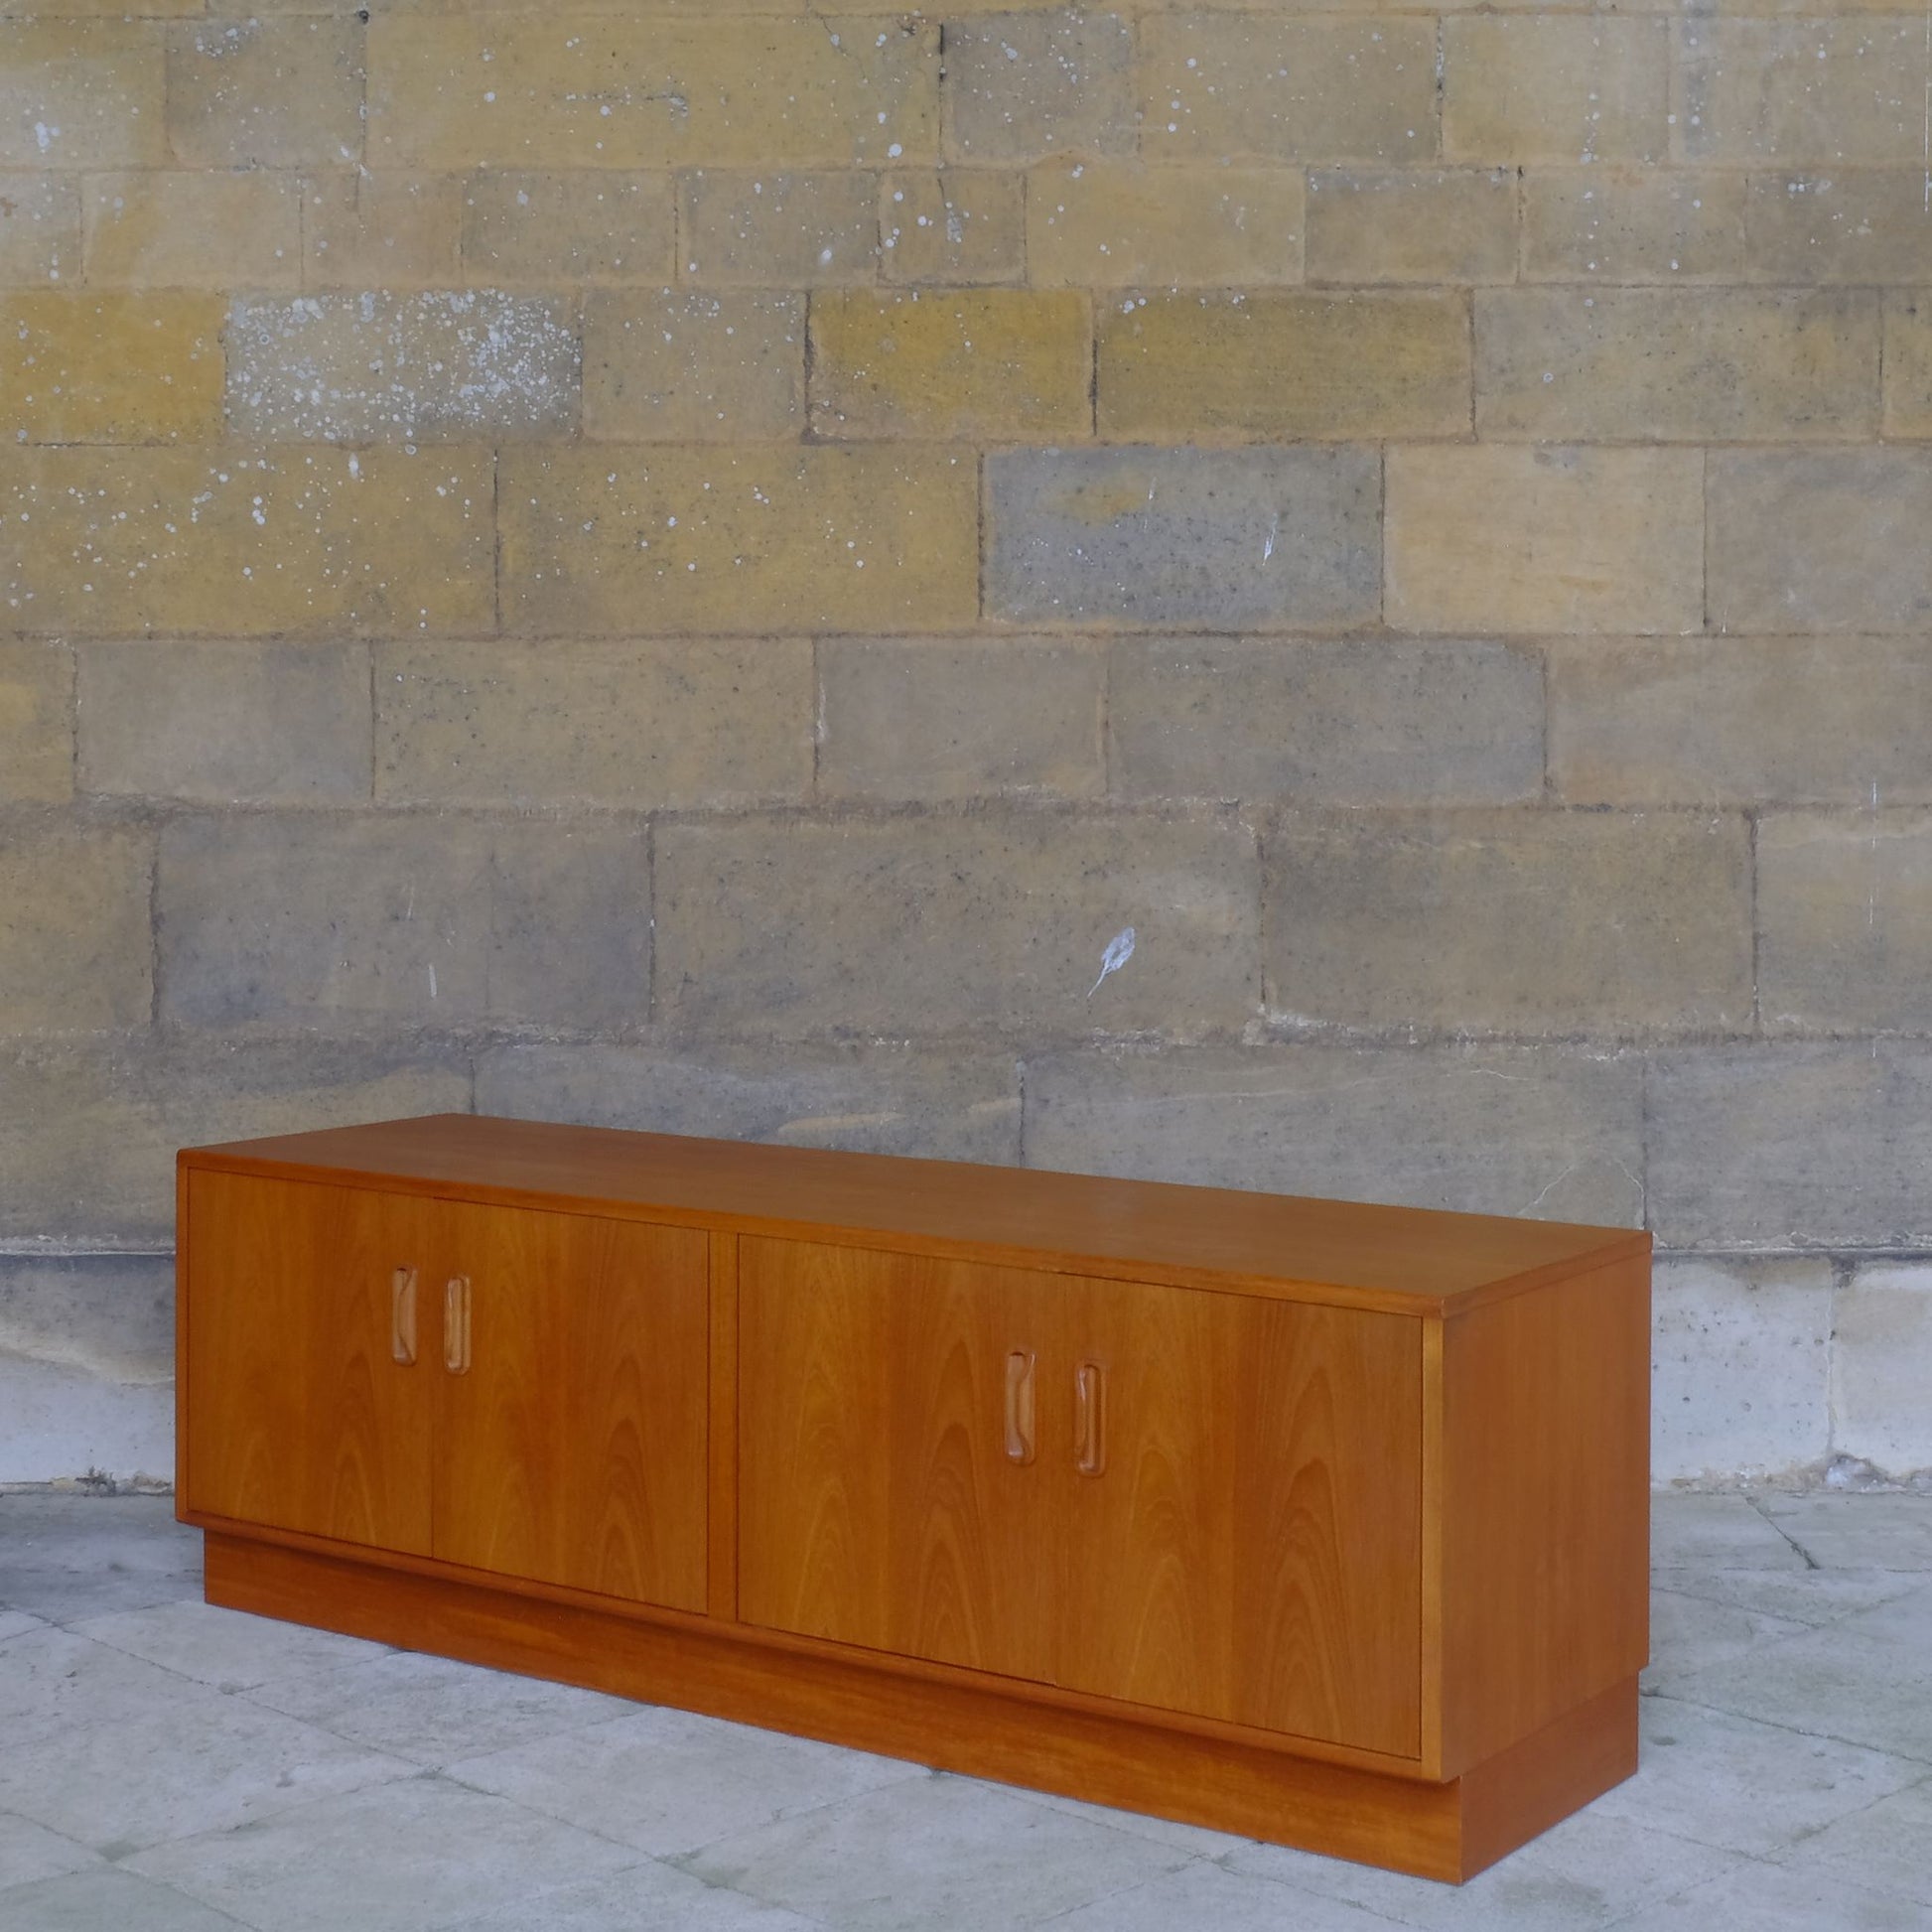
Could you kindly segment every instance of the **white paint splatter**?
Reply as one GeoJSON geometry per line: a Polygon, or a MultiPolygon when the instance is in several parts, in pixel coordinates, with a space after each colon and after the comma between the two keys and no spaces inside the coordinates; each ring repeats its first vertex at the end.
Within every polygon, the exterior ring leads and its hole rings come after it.
{"type": "Polygon", "coordinates": [[[1091,999],[1106,978],[1122,969],[1133,956],[1136,945],[1136,930],[1130,925],[1117,934],[1108,944],[1103,954],[1100,972],[1087,997],[1091,999]]]}

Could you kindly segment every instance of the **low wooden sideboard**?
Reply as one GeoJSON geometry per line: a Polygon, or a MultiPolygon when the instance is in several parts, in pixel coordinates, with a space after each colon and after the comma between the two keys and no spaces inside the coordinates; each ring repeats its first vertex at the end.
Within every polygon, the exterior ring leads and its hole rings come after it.
{"type": "Polygon", "coordinates": [[[205,1529],[209,1601],[1434,1876],[1462,1880],[1634,1770],[1637,1675],[1647,1656],[1649,1236],[1630,1231],[463,1116],[438,1116],[185,1151],[180,1158],[179,1516],[205,1529]]]}

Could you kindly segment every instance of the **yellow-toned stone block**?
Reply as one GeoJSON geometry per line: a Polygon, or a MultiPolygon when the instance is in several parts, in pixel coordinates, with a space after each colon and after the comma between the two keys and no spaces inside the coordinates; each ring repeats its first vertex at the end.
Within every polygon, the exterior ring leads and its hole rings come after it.
{"type": "Polygon", "coordinates": [[[41,287],[73,280],[81,264],[81,195],[79,181],[71,175],[15,173],[0,175],[0,287],[41,287]]]}
{"type": "Polygon", "coordinates": [[[13,20],[0,22],[0,167],[68,170],[166,165],[168,156],[165,103],[164,26],[152,22],[119,20],[13,20]]]}
{"type": "Polygon", "coordinates": [[[167,126],[172,155],[180,164],[204,167],[275,167],[354,165],[362,156],[363,88],[363,29],[355,13],[178,24],[169,30],[167,126]]]}
{"type": "Polygon", "coordinates": [[[1389,294],[1169,295],[1103,306],[1098,317],[1098,428],[1103,438],[1182,444],[1199,438],[1267,441],[1466,434],[1470,420],[1470,350],[1466,298],[1461,294],[1389,294]]]}
{"type": "Polygon", "coordinates": [[[1662,159],[1669,137],[1669,29],[1664,21],[1617,17],[1551,17],[1532,14],[1453,18],[1444,23],[1444,145],[1450,160],[1497,164],[1536,162],[1582,164],[1662,159]]]}
{"type": "Polygon", "coordinates": [[[1028,258],[1030,277],[1035,284],[1101,287],[1244,286],[1298,282],[1303,274],[1305,180],[1299,168],[1147,166],[1128,160],[1048,162],[1034,170],[1028,181],[1028,258]]]}
{"type": "Polygon", "coordinates": [[[26,640],[0,643],[0,799],[10,801],[63,802],[73,790],[74,738],[72,716],[73,664],[70,649],[58,642],[26,640]]]}
{"type": "Polygon", "coordinates": [[[1026,183],[1020,172],[992,168],[890,171],[881,182],[880,220],[882,263],[888,280],[921,284],[988,284],[1019,280],[1026,266],[1026,183]]]}
{"type": "Polygon", "coordinates": [[[1703,453],[1671,450],[1447,446],[1390,450],[1386,459],[1384,617],[1393,627],[1434,632],[1689,632],[1703,625],[1703,453]]]}
{"type": "Polygon", "coordinates": [[[1932,438],[1932,292],[1892,292],[1884,302],[1883,434],[1889,438],[1932,438]]]}
{"type": "Polygon", "coordinates": [[[302,272],[301,184],[297,177],[253,169],[230,171],[163,170],[94,176],[85,185],[85,269],[89,286],[271,290],[298,287],[302,272]]]}
{"type": "Polygon", "coordinates": [[[1309,182],[1307,268],[1310,281],[1338,283],[1462,284],[1513,281],[1516,264],[1516,178],[1510,170],[1461,169],[1393,172],[1329,169],[1312,174],[1309,182]]]}
{"type": "Polygon", "coordinates": [[[504,626],[544,634],[611,635],[685,632],[732,634],[816,628],[864,631],[964,627],[978,613],[977,467],[971,451],[894,446],[851,448],[789,445],[770,447],[667,447],[646,452],[600,447],[505,451],[501,459],[499,512],[504,626]]]}
{"type": "Polygon", "coordinates": [[[481,167],[829,166],[937,158],[939,26],[913,17],[852,21],[799,12],[787,18],[693,21],[565,14],[386,14],[369,28],[369,150],[375,165],[444,169],[481,167]]]}
{"type": "Polygon", "coordinates": [[[592,439],[661,442],[775,441],[798,433],[804,422],[805,303],[800,294],[729,291],[715,293],[669,288],[651,291],[598,293],[586,305],[583,391],[584,433],[592,439]]]}
{"type": "Polygon", "coordinates": [[[1832,169],[1828,171],[1751,173],[1747,178],[1743,223],[1748,261],[1753,277],[1785,283],[1845,283],[1870,285],[1932,282],[1932,203],[1923,169],[1832,169]]]}
{"type": "Polygon", "coordinates": [[[0,419],[13,427],[17,440],[36,443],[150,443],[210,436],[219,429],[223,371],[220,336],[225,305],[214,295],[176,293],[135,294],[35,291],[0,299],[0,419]]]}
{"type": "Polygon", "coordinates": [[[1522,183],[1522,264],[1524,280],[1620,284],[1696,283],[1743,279],[1745,256],[1744,178],[1732,172],[1622,167],[1529,169],[1522,183]]]}
{"type": "Polygon", "coordinates": [[[464,186],[462,223],[462,257],[466,279],[494,286],[664,283],[674,272],[674,197],[671,176],[603,170],[574,170],[561,172],[488,171],[473,176],[464,186]]]}
{"type": "Polygon", "coordinates": [[[154,861],[151,831],[86,828],[60,822],[12,829],[0,846],[0,1034],[40,1030],[90,1030],[147,1024],[152,1002],[150,903],[154,861]]]}
{"type": "Polygon", "coordinates": [[[360,291],[450,288],[459,285],[459,236],[463,210],[463,186],[458,178],[360,170],[317,176],[305,183],[303,207],[305,284],[311,288],[360,291]]]}
{"type": "Polygon", "coordinates": [[[852,170],[780,172],[705,169],[684,177],[679,224],[681,273],[692,282],[774,288],[873,282],[877,277],[880,248],[879,185],[873,173],[852,170]]]}
{"type": "Polygon", "coordinates": [[[845,292],[814,296],[810,313],[810,422],[820,435],[859,438],[907,436],[1001,440],[1081,438],[1089,427],[1092,354],[1089,299],[1082,293],[987,289],[880,294],[845,292]]]}
{"type": "Polygon", "coordinates": [[[0,450],[0,601],[6,624],[24,632],[100,636],[161,632],[212,636],[482,632],[493,627],[490,455],[472,450],[346,452],[322,448],[244,451],[181,448],[0,450]]]}

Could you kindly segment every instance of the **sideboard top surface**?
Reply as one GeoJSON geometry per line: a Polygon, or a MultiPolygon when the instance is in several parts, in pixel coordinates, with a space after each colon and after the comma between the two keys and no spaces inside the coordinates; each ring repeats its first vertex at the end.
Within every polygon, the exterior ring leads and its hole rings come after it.
{"type": "Polygon", "coordinates": [[[572,1209],[767,1235],[851,1235],[885,1246],[1053,1270],[1245,1289],[1413,1313],[1448,1312],[1647,1250],[1650,1237],[1639,1231],[1005,1168],[460,1115],[438,1115],[184,1150],[187,1167],[345,1180],[453,1198],[572,1209]]]}

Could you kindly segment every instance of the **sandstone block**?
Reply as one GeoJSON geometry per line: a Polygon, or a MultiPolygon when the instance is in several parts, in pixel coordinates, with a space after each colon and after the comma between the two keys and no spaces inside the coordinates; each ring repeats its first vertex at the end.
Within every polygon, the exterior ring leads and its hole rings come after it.
{"type": "Polygon", "coordinates": [[[1624,17],[1568,17],[1530,14],[1451,18],[1444,23],[1444,153],[1452,160],[1490,164],[1647,162],[1663,159],[1669,139],[1669,30],[1665,21],[1624,17]]]}
{"type": "Polygon", "coordinates": [[[1475,310],[1477,433],[1554,440],[1718,441],[1869,438],[1878,426],[1879,323],[1876,296],[1866,291],[1796,292],[1690,289],[1497,289],[1478,292],[1475,310]]]}
{"type": "Polygon", "coordinates": [[[72,692],[74,674],[71,653],[64,643],[30,640],[0,643],[0,801],[63,802],[71,795],[73,756],[72,692]]]}
{"type": "Polygon", "coordinates": [[[787,18],[670,21],[616,16],[390,13],[369,28],[369,152],[375,164],[432,169],[704,166],[823,167],[937,158],[939,28],[916,17],[853,19],[791,11],[787,18]]]}
{"type": "Polygon", "coordinates": [[[364,31],[354,14],[180,24],[170,29],[167,50],[167,133],[172,156],[180,165],[205,168],[353,166],[363,155],[364,31]]]}
{"type": "Polygon", "coordinates": [[[302,275],[301,183],[293,177],[252,170],[220,171],[168,170],[92,177],[85,187],[85,252],[87,281],[93,286],[269,290],[298,287],[302,275]]]}
{"type": "Polygon", "coordinates": [[[1579,804],[1864,804],[1875,785],[1887,802],[1932,804],[1932,768],[1922,749],[1932,735],[1932,665],[1916,638],[1699,638],[1691,639],[1582,639],[1556,645],[1549,656],[1550,766],[1558,794],[1579,804]]]}
{"type": "Polygon", "coordinates": [[[1440,153],[1437,102],[1437,37],[1435,21],[1396,17],[1373,21],[1205,12],[1149,15],[1143,19],[1139,74],[1143,151],[1150,159],[1219,161],[1255,158],[1398,168],[1429,162],[1440,153]]]}
{"type": "Polygon", "coordinates": [[[0,287],[39,287],[72,278],[81,260],[81,192],[76,178],[70,175],[13,173],[0,175],[0,287]]]}
{"type": "Polygon", "coordinates": [[[1835,451],[1717,451],[1709,457],[1709,615],[1715,629],[1751,632],[1882,632],[1922,630],[1932,610],[1932,549],[1922,540],[1932,518],[1932,453],[1901,448],[1835,451]]]}
{"type": "Polygon", "coordinates": [[[1379,465],[1373,450],[1345,448],[1213,451],[1150,448],[996,453],[987,459],[988,528],[985,574],[987,615],[1012,622],[1095,622],[1261,628],[1338,627],[1375,621],[1379,587],[1379,465]]]}
{"type": "Polygon", "coordinates": [[[675,255],[673,183],[668,175],[588,169],[554,173],[502,170],[474,174],[464,186],[461,246],[466,277],[492,285],[664,283],[672,275],[675,255]]]}
{"type": "Polygon", "coordinates": [[[1856,1270],[1835,1299],[1832,1352],[1832,1443],[1837,1451],[1867,1459],[1889,1474],[1902,1475],[1932,1467],[1932,1421],[1923,1396],[1932,1379],[1932,1270],[1922,1263],[1869,1264],[1856,1270]]]}
{"type": "Polygon", "coordinates": [[[701,293],[665,288],[649,292],[594,295],[586,306],[584,362],[584,427],[587,438],[628,441],[779,441],[804,427],[805,302],[798,295],[744,292],[701,293]]]}
{"type": "Polygon", "coordinates": [[[879,226],[883,268],[889,281],[918,284],[994,284],[1019,280],[1026,269],[1026,185],[1022,175],[1001,169],[897,170],[882,177],[879,226]]]}
{"type": "Polygon", "coordinates": [[[145,20],[0,20],[0,167],[61,170],[166,166],[169,156],[165,111],[164,27],[145,20]]]}
{"type": "Polygon", "coordinates": [[[183,449],[0,451],[0,591],[11,625],[22,631],[111,637],[158,631],[215,636],[282,634],[355,635],[404,628],[436,635],[489,628],[493,621],[490,461],[486,452],[404,453],[278,450],[268,454],[183,449]]]}
{"type": "Polygon", "coordinates": [[[1382,816],[1313,812],[1285,814],[1267,838],[1268,1004],[1289,1017],[1324,1025],[1477,1033],[1637,1035],[1745,1027],[1752,1014],[1749,837],[1742,816],[1473,810],[1382,816]]]}
{"type": "Polygon", "coordinates": [[[945,440],[1084,439],[1090,423],[1093,357],[1090,301],[1083,292],[993,289],[901,293],[832,292],[813,297],[810,314],[810,423],[819,436],[861,439],[909,436],[945,440]]]}
{"type": "Polygon", "coordinates": [[[761,287],[872,282],[877,277],[880,246],[878,184],[874,175],[853,171],[786,172],[766,174],[704,170],[683,178],[680,243],[686,277],[694,281],[761,287]]]}
{"type": "Polygon", "coordinates": [[[1522,182],[1522,267],[1525,280],[1631,284],[1741,280],[1745,263],[1744,179],[1735,174],[1713,171],[1654,170],[1629,167],[1530,168],[1522,182]]]}
{"type": "Polygon", "coordinates": [[[178,819],[163,832],[157,893],[162,1016],[180,1025],[220,1029],[294,1027],[323,1031],[532,1022],[554,1027],[616,1028],[642,1023],[648,1002],[651,893],[645,833],[618,825],[499,824],[452,818],[208,817],[178,819]]]}
{"type": "Polygon", "coordinates": [[[960,799],[1003,793],[1071,797],[1097,795],[1105,789],[1102,725],[1105,702],[1105,664],[1100,652],[1088,646],[1045,639],[1003,637],[956,642],[943,639],[827,639],[819,644],[819,728],[817,787],[821,797],[887,801],[960,799]]]}
{"type": "Polygon", "coordinates": [[[1097,323],[1097,400],[1099,433],[1108,438],[1175,443],[1231,437],[1277,442],[1466,434],[1470,420],[1470,355],[1467,301],[1459,294],[1167,295],[1102,306],[1097,323]]]}
{"type": "Polygon", "coordinates": [[[681,822],[659,828],[657,843],[658,1017],[683,1030],[776,1037],[946,1035],[955,1033],[1135,1031],[1176,1035],[1238,1027],[1254,1014],[1259,941],[1253,835],[1227,818],[1088,818],[1010,809],[965,816],[681,822]],[[1138,941],[1131,961],[1096,984],[1106,948],[1130,925],[1138,941]]]}
{"type": "Polygon", "coordinates": [[[1764,172],[1746,177],[1745,233],[1749,268],[1757,276],[1789,284],[1826,283],[1872,284],[1932,281],[1932,209],[1927,209],[1922,169],[1888,171],[1835,168],[1825,173],[1764,172]]]}
{"type": "Polygon", "coordinates": [[[376,660],[376,795],[394,802],[664,809],[725,808],[806,797],[812,781],[812,668],[806,639],[554,644],[398,644],[380,647],[376,660]]]}
{"type": "Polygon", "coordinates": [[[79,783],[84,792],[221,803],[314,803],[370,796],[369,666],[366,650],[358,646],[267,644],[251,641],[199,643],[117,642],[81,646],[76,695],[79,783]]]}
{"type": "Polygon", "coordinates": [[[16,825],[0,845],[0,1032],[98,1030],[147,1023],[151,1002],[149,911],[153,856],[151,835],[141,830],[91,827],[57,821],[16,825]]]}
{"type": "Polygon", "coordinates": [[[356,292],[457,287],[463,278],[457,264],[464,185],[456,178],[358,170],[353,174],[327,174],[307,181],[304,194],[305,281],[311,289],[341,289],[356,292]]]}
{"type": "Polygon", "coordinates": [[[18,441],[42,443],[158,443],[208,436],[219,428],[222,379],[222,303],[210,294],[72,294],[47,290],[0,297],[0,412],[18,441]]]}
{"type": "Polygon", "coordinates": [[[1508,169],[1456,169],[1391,173],[1363,170],[1318,170],[1310,176],[1308,209],[1308,274],[1311,281],[1346,283],[1484,283],[1513,281],[1516,267],[1516,180],[1508,169]]]}
{"type": "Polygon", "coordinates": [[[1387,459],[1385,611],[1388,622],[1399,628],[1442,631],[1691,631],[1703,622],[1703,458],[1695,451],[1493,447],[1392,449],[1387,459]]]}
{"type": "Polygon", "coordinates": [[[1134,146],[1133,40],[1129,23],[1118,15],[1057,10],[1003,13],[992,19],[949,24],[945,41],[943,97],[947,151],[955,160],[971,162],[1015,162],[1060,152],[1103,154],[1131,152],[1134,146]]]}
{"type": "Polygon", "coordinates": [[[1885,297],[1884,314],[1883,435],[1894,438],[1932,438],[1932,296],[1894,291],[1885,297]]]}
{"type": "Polygon", "coordinates": [[[557,635],[705,631],[736,635],[756,630],[956,628],[973,621],[977,608],[977,503],[975,468],[971,455],[935,448],[792,446],[670,446],[646,452],[601,448],[506,451],[501,461],[499,528],[505,626],[557,635]]]}
{"type": "Polygon", "coordinates": [[[1131,798],[1299,799],[1351,806],[1499,803],[1539,797],[1544,779],[1542,667],[1535,655],[1489,640],[1393,641],[1194,639],[1125,639],[1112,648],[1109,675],[1110,768],[1114,793],[1131,798]]]}
{"type": "Polygon", "coordinates": [[[1552,1049],[1386,1046],[1340,1047],[1298,1042],[1238,1049],[1217,1046],[1160,1052],[1094,1049],[1029,1058],[1026,1085],[1027,1162],[1044,1168],[1409,1205],[1634,1226],[1642,1217],[1640,1069],[1633,1059],[1552,1049]]]}

